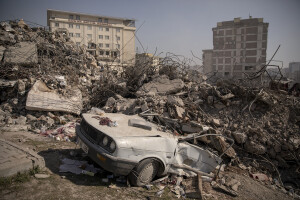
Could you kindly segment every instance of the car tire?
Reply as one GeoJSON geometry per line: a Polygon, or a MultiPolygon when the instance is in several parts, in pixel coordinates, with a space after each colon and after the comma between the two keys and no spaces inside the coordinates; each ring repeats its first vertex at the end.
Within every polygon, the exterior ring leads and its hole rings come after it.
{"type": "Polygon", "coordinates": [[[146,159],[142,161],[130,172],[130,173],[128,176],[130,183],[134,186],[142,186],[147,184],[150,183],[157,174],[159,170],[160,164],[157,160],[151,159],[146,159]]]}

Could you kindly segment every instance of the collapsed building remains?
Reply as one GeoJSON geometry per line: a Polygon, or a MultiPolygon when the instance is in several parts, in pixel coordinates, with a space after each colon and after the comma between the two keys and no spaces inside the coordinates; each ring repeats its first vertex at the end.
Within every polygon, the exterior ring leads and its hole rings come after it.
{"type": "Polygon", "coordinates": [[[235,139],[235,144],[231,147],[226,140],[216,136],[208,136],[195,138],[191,137],[190,142],[204,146],[220,154],[227,149],[225,163],[248,170],[250,174],[263,173],[284,185],[289,184],[299,192],[299,188],[300,128],[300,104],[299,97],[288,95],[286,91],[280,90],[270,90],[269,88],[244,86],[241,82],[221,81],[214,85],[206,83],[200,73],[192,75],[200,78],[194,80],[188,72],[173,68],[182,65],[177,59],[165,58],[160,62],[159,71],[155,70],[151,64],[144,63],[139,66],[127,66],[121,73],[117,73],[107,66],[102,69],[97,65],[95,58],[72,42],[69,37],[58,33],[51,33],[40,28],[31,28],[24,24],[13,21],[9,23],[2,21],[0,29],[0,48],[1,52],[0,85],[1,89],[0,110],[0,122],[1,130],[30,130],[37,133],[45,133],[47,129],[52,129],[71,121],[76,121],[79,113],[89,110],[93,107],[101,108],[107,112],[121,112],[127,114],[139,114],[148,120],[160,125],[162,129],[176,135],[201,134],[207,133],[220,134],[235,139]],[[62,109],[55,105],[61,103],[69,104],[62,109]]]}

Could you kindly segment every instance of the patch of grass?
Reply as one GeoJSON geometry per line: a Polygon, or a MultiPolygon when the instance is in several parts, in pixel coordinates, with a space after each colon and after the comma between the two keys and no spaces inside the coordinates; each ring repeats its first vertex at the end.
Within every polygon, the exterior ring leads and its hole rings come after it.
{"type": "Polygon", "coordinates": [[[29,170],[29,171],[21,173],[20,172],[13,176],[7,177],[0,177],[0,188],[6,188],[10,186],[14,183],[23,183],[29,181],[32,176],[35,176],[33,175],[40,172],[39,166],[34,168],[29,170]]]}

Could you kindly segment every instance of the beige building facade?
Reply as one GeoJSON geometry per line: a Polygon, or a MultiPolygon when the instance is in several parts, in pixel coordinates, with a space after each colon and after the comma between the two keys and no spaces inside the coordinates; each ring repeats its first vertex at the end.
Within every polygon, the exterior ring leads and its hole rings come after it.
{"type": "Polygon", "coordinates": [[[95,56],[98,61],[122,63],[123,64],[131,64],[135,62],[135,32],[136,28],[134,19],[119,18],[86,14],[72,12],[53,10],[47,10],[47,24],[52,32],[59,31],[66,32],[72,40],[78,45],[82,45],[86,46],[88,52],[95,56]]]}
{"type": "Polygon", "coordinates": [[[217,77],[230,78],[243,78],[249,74],[254,73],[266,64],[267,36],[268,38],[268,23],[263,22],[263,18],[254,18],[250,17],[249,19],[234,18],[234,21],[228,21],[218,22],[216,27],[212,28],[213,34],[212,66],[206,65],[208,69],[217,72],[217,77]]]}

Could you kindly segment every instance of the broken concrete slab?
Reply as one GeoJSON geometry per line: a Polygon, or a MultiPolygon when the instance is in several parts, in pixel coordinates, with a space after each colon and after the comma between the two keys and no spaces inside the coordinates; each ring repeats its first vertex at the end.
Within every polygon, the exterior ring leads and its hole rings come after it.
{"type": "Polygon", "coordinates": [[[239,132],[232,132],[232,134],[235,140],[238,144],[242,144],[246,142],[247,136],[245,133],[239,132]]]}
{"type": "Polygon", "coordinates": [[[45,162],[43,158],[34,152],[26,148],[20,147],[20,146],[2,139],[0,139],[0,153],[1,151],[0,158],[0,177],[6,177],[14,175],[18,173],[18,172],[22,172],[38,167],[41,169],[45,167],[45,162]]]}
{"type": "Polygon", "coordinates": [[[178,97],[174,96],[170,96],[170,94],[167,98],[167,102],[172,105],[176,105],[182,107],[184,107],[184,103],[182,99],[178,97]]]}
{"type": "Polygon", "coordinates": [[[244,147],[247,152],[252,153],[258,154],[260,155],[265,153],[266,151],[266,147],[258,143],[256,143],[253,141],[248,141],[246,142],[244,147]]]}
{"type": "Polygon", "coordinates": [[[0,61],[2,61],[3,55],[6,48],[2,46],[0,46],[0,61]]]}
{"type": "MultiPolygon", "coordinates": [[[[28,131],[28,129],[29,125],[8,125],[10,126],[6,126],[0,127],[0,132],[13,132],[24,131],[28,131]]],[[[8,124],[9,124],[9,122],[5,123],[8,124]]]]}
{"type": "Polygon", "coordinates": [[[72,92],[73,94],[67,97],[65,97],[59,94],[54,90],[50,90],[42,81],[37,81],[33,86],[31,90],[29,91],[26,103],[26,109],[28,110],[49,111],[57,111],[68,112],[73,113],[79,115],[81,111],[82,107],[82,96],[80,90],[76,89],[75,88],[72,92]]]}
{"type": "Polygon", "coordinates": [[[183,132],[190,133],[195,133],[199,132],[203,130],[201,127],[193,126],[191,124],[187,123],[186,124],[182,124],[182,127],[181,128],[183,132]]]}
{"type": "Polygon", "coordinates": [[[4,63],[9,64],[34,64],[38,63],[37,50],[36,44],[31,42],[19,42],[21,43],[17,43],[15,46],[11,46],[7,48],[4,54],[4,60],[3,58],[4,63]]]}
{"type": "Polygon", "coordinates": [[[177,79],[171,80],[165,75],[164,75],[156,78],[150,82],[143,85],[136,93],[137,96],[142,96],[150,94],[157,94],[161,95],[170,94],[178,92],[184,87],[184,83],[181,79],[177,79]]]}
{"type": "Polygon", "coordinates": [[[185,110],[185,109],[175,105],[175,107],[176,113],[178,118],[183,118],[183,117],[185,110]]]}
{"type": "Polygon", "coordinates": [[[10,87],[14,87],[17,82],[17,81],[8,80],[2,79],[0,79],[0,88],[10,87]]]}
{"type": "Polygon", "coordinates": [[[45,179],[50,177],[50,175],[46,174],[35,174],[35,176],[34,174],[35,178],[40,179],[45,179]]]}

